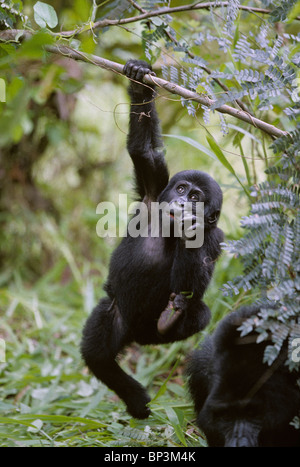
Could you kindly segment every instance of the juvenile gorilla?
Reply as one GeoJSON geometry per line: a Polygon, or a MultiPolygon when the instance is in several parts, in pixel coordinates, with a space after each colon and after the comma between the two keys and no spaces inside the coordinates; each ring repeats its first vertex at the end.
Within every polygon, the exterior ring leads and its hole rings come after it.
{"type": "Polygon", "coordinates": [[[197,423],[206,435],[209,447],[255,447],[300,446],[300,430],[295,429],[290,423],[300,409],[300,390],[296,383],[299,373],[290,371],[284,364],[287,356],[285,350],[271,366],[262,363],[265,348],[270,342],[266,341],[256,344],[257,334],[251,334],[241,337],[237,329],[243,321],[253,315],[257,315],[260,310],[257,306],[242,307],[237,311],[229,314],[224,320],[220,322],[214,334],[205,339],[201,349],[194,352],[187,366],[187,374],[189,378],[189,386],[197,415],[197,423]]]}
{"type": "MultiPolygon", "coordinates": [[[[150,399],[145,389],[135,380],[124,372],[115,360],[119,352],[126,346],[134,341],[140,344],[151,344],[166,343],[184,339],[203,329],[210,320],[210,310],[202,300],[205,291],[210,281],[216,261],[220,253],[220,243],[223,239],[222,231],[217,226],[222,203],[222,193],[220,187],[208,174],[194,170],[179,172],[169,181],[168,169],[162,151],[160,128],[154,102],[154,87],[141,83],[145,74],[153,74],[149,65],[142,61],[131,60],[124,66],[124,72],[131,80],[129,91],[131,101],[129,131],[127,147],[134,166],[137,197],[146,204],[150,218],[152,202],[165,202],[171,204],[176,201],[180,207],[189,201],[195,207],[199,201],[204,203],[204,244],[198,248],[186,248],[184,237],[176,237],[172,228],[169,238],[161,234],[157,237],[128,236],[123,238],[120,244],[112,255],[108,279],[105,286],[107,297],[102,299],[90,315],[84,328],[81,349],[83,358],[94,375],[116,393],[126,403],[128,412],[134,417],[143,419],[149,416],[151,410],[146,406],[150,399]]],[[[172,211],[168,217],[172,224],[172,211]]]]}

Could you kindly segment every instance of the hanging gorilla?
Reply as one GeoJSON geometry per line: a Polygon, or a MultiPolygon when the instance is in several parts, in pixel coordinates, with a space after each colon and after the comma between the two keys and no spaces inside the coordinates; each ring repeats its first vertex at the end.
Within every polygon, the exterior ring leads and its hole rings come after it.
{"type": "Polygon", "coordinates": [[[291,372],[285,364],[287,353],[285,348],[271,367],[263,363],[264,349],[272,342],[264,341],[256,344],[257,334],[249,334],[242,337],[238,328],[248,317],[259,314],[260,308],[254,305],[241,308],[237,311],[231,313],[221,321],[213,335],[206,338],[200,350],[195,351],[189,359],[186,372],[189,379],[189,387],[197,415],[197,423],[207,437],[208,445],[212,447],[253,447],[300,446],[300,430],[295,429],[291,424],[292,419],[300,412],[300,392],[296,382],[300,372],[291,372]]]}
{"type": "Polygon", "coordinates": [[[172,206],[167,214],[160,212],[159,223],[159,235],[138,236],[126,235],[111,257],[108,279],[105,286],[107,297],[102,299],[90,315],[84,327],[81,348],[83,358],[94,375],[116,393],[126,403],[128,412],[134,417],[142,419],[149,416],[150,410],[147,406],[150,399],[145,389],[134,379],[123,371],[116,361],[117,354],[126,346],[135,341],[141,345],[167,343],[184,339],[203,329],[210,321],[210,310],[202,299],[213,273],[215,263],[220,253],[220,243],[223,239],[223,233],[217,226],[222,203],[222,193],[218,184],[208,174],[195,170],[183,171],[170,178],[162,150],[160,129],[154,102],[155,94],[154,87],[142,83],[145,74],[154,74],[146,61],[129,60],[124,67],[124,73],[131,81],[129,92],[131,100],[129,131],[127,147],[134,166],[136,189],[139,199],[147,209],[147,216],[151,215],[151,206],[154,202],[172,206]],[[188,234],[176,235],[175,210],[183,212],[181,223],[185,220],[184,208],[185,202],[193,207],[187,215],[192,221],[189,228],[192,235],[198,225],[195,211],[198,204],[204,203],[203,223],[204,241],[202,246],[195,248],[187,247],[188,234]],[[162,235],[162,219],[168,217],[171,226],[169,235],[162,235]]]}

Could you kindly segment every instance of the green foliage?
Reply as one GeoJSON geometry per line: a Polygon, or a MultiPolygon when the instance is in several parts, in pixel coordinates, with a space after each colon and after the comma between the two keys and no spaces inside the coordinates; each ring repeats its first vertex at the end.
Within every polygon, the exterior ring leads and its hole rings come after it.
{"type": "Polygon", "coordinates": [[[16,0],[7,0],[9,1],[3,0],[5,1],[1,1],[0,10],[0,30],[7,28],[13,28],[16,24],[20,18],[24,24],[26,21],[26,16],[22,13],[23,7],[23,2],[16,0]]]}
{"type": "Polygon", "coordinates": [[[58,23],[58,20],[57,15],[53,7],[43,2],[38,1],[34,6],[34,18],[37,24],[42,28],[46,28],[47,26],[52,29],[56,27],[58,23]]]}
{"type": "MultiPolygon", "coordinates": [[[[186,392],[182,386],[181,365],[189,346],[187,341],[154,348],[151,352],[134,345],[120,363],[129,373],[134,372],[136,377],[148,386],[153,398],[151,403],[152,417],[145,421],[134,420],[126,413],[125,408],[109,389],[87,374],[82,364],[78,343],[84,321],[94,302],[99,284],[87,272],[83,275],[67,244],[63,244],[58,231],[54,229],[53,236],[65,253],[48,273],[35,282],[34,290],[29,290],[23,285],[20,277],[16,277],[16,283],[8,288],[0,287],[0,307],[5,310],[5,322],[1,324],[1,331],[6,343],[5,358],[0,360],[0,381],[1,387],[0,410],[0,446],[64,447],[79,446],[198,446],[197,430],[190,421],[193,416],[186,392]],[[70,268],[70,279],[64,284],[66,261],[70,268]]],[[[4,281],[1,275],[0,284],[4,281]]]]}
{"type": "Polygon", "coordinates": [[[15,38],[0,41],[0,82],[1,88],[0,105],[0,260],[5,267],[0,275],[0,313],[5,309],[0,338],[5,338],[7,363],[0,363],[1,402],[0,444],[63,446],[96,445],[176,446],[205,445],[205,441],[190,421],[193,415],[184,390],[180,369],[183,357],[197,340],[138,352],[138,360],[124,358],[122,363],[151,389],[153,417],[145,422],[131,420],[113,395],[84,372],[78,350],[83,314],[91,309],[105,279],[108,258],[112,245],[105,245],[95,238],[95,207],[100,198],[110,199],[115,189],[108,191],[111,185],[129,187],[130,165],[123,153],[127,121],[123,120],[119,104],[126,101],[124,79],[86,64],[82,67],[77,63],[50,54],[45,50],[52,45],[67,45],[81,52],[93,53],[123,63],[133,55],[151,60],[162,72],[164,78],[214,100],[212,108],[181,98],[165,97],[159,88],[157,103],[166,134],[166,142],[172,170],[194,167],[211,172],[221,184],[224,192],[224,207],[221,220],[227,240],[206,300],[212,310],[213,320],[204,334],[210,332],[225,313],[245,302],[259,300],[262,305],[261,315],[247,321],[240,331],[244,334],[256,329],[258,342],[272,337],[264,358],[270,365],[286,341],[289,345],[288,363],[292,371],[300,366],[290,358],[294,339],[300,336],[300,221],[299,206],[300,160],[300,111],[299,95],[300,37],[298,30],[299,5],[293,0],[264,0],[255,4],[270,9],[269,15],[253,14],[238,7],[249,3],[230,0],[227,6],[162,15],[120,26],[118,21],[169,6],[169,2],[150,0],[135,2],[141,9],[136,10],[133,2],[78,0],[71,2],[56,1],[55,6],[42,2],[0,1],[0,30],[20,29],[15,38]],[[272,140],[252,125],[232,120],[215,110],[225,104],[239,109],[241,105],[252,115],[285,131],[285,136],[272,140]],[[108,21],[106,28],[91,29],[98,20],[108,21]],[[102,98],[96,104],[96,89],[102,98]],[[23,30],[31,34],[24,41],[23,30]],[[93,90],[88,99],[86,92],[89,87],[93,90]],[[79,122],[74,110],[82,115],[79,122]]]}
{"type": "MultiPolygon", "coordinates": [[[[265,2],[270,9],[269,22],[264,21],[250,30],[243,31],[237,19],[240,14],[239,8],[240,2],[231,0],[226,10],[226,21],[223,26],[214,18],[215,31],[211,30],[199,31],[194,41],[193,51],[175,39],[168,43],[168,47],[185,54],[183,61],[189,64],[189,75],[186,69],[180,74],[174,65],[164,67],[164,76],[172,81],[208,94],[214,101],[211,111],[225,104],[233,104],[239,99],[244,101],[255,114],[275,109],[287,115],[290,121],[287,125],[288,133],[274,141],[271,146],[273,153],[273,165],[268,164],[266,171],[269,180],[255,185],[251,190],[255,200],[252,205],[250,215],[243,218],[241,225],[247,232],[241,239],[227,243],[226,250],[241,259],[244,268],[243,274],[226,283],[223,288],[225,295],[237,294],[241,291],[258,290],[264,307],[263,315],[256,326],[254,317],[252,326],[265,336],[271,331],[273,343],[267,349],[265,359],[270,364],[277,357],[284,341],[294,335],[295,325],[300,322],[300,309],[299,294],[300,290],[299,225],[300,220],[299,177],[300,162],[299,158],[300,142],[299,125],[299,98],[297,81],[299,60],[298,55],[298,36],[276,35],[272,26],[274,21],[285,21],[296,1],[272,2],[265,2]],[[216,42],[223,60],[210,65],[196,49],[216,42]],[[228,90],[220,93],[216,80],[226,83],[228,90]],[[213,69],[206,77],[202,71],[208,66],[213,66],[213,69]]],[[[215,141],[210,136],[208,142],[225,167],[235,176],[234,170],[215,141]]],[[[221,117],[220,121],[222,130],[226,134],[226,124],[221,117]]],[[[290,367],[297,366],[290,360],[290,367]]],[[[171,34],[171,28],[164,30],[171,34]]]]}
{"type": "MultiPolygon", "coordinates": [[[[300,304],[299,300],[300,286],[300,201],[299,178],[299,139],[297,142],[298,130],[294,134],[281,138],[273,143],[274,150],[285,150],[281,163],[267,171],[270,174],[275,174],[282,179],[281,183],[267,182],[258,185],[252,193],[256,200],[251,209],[251,215],[242,219],[242,227],[248,231],[244,237],[237,241],[228,243],[226,249],[235,255],[240,256],[244,267],[244,273],[225,286],[224,290],[225,294],[232,292],[237,294],[241,288],[247,290],[258,287],[263,299],[263,309],[260,320],[253,318],[252,325],[266,337],[270,330],[272,337],[272,346],[267,347],[265,358],[270,365],[278,355],[282,347],[283,342],[289,337],[290,347],[290,354],[292,350],[291,345],[293,338],[299,337],[299,314],[300,304]]],[[[296,363],[290,360],[290,367],[297,367],[296,363]]]]}
{"type": "MultiPolygon", "coordinates": [[[[267,21],[259,23],[251,22],[252,29],[242,28],[242,22],[237,20],[242,14],[239,9],[240,1],[228,1],[224,24],[212,15],[211,30],[207,27],[193,36],[193,46],[189,48],[185,42],[176,39],[176,33],[165,21],[164,30],[160,28],[158,38],[152,31],[152,40],[161,40],[163,33],[174,39],[168,42],[168,53],[162,52],[162,57],[166,64],[163,69],[164,77],[198,92],[203,92],[215,101],[210,109],[202,107],[205,124],[209,122],[209,113],[225,104],[235,105],[238,100],[242,101],[255,116],[262,115],[268,110],[268,118],[278,115],[278,119],[287,131],[286,135],[278,138],[270,145],[273,155],[266,162],[265,172],[267,180],[257,183],[251,188],[249,167],[244,157],[243,161],[249,190],[238,180],[246,192],[250,191],[253,198],[250,214],[242,219],[241,226],[246,232],[242,238],[228,242],[223,246],[225,250],[241,260],[244,272],[223,285],[224,296],[236,296],[241,291],[258,295],[262,308],[260,316],[247,321],[240,329],[244,335],[254,329],[258,332],[258,341],[271,338],[272,343],[268,345],[265,354],[265,361],[270,365],[278,356],[284,343],[288,342],[288,363],[291,370],[299,368],[299,364],[291,359],[293,339],[300,336],[300,241],[299,233],[300,217],[300,193],[299,184],[300,162],[299,75],[299,35],[275,32],[273,23],[295,17],[295,0],[269,2],[263,2],[271,11],[267,21]],[[209,64],[202,50],[217,43],[221,59],[209,64]],[[167,65],[170,50],[183,53],[181,74],[175,65],[167,65]],[[214,67],[208,74],[203,73],[207,67],[214,67]],[[290,121],[283,120],[285,114],[290,121]],[[185,62],[190,68],[184,67],[185,62]]],[[[233,176],[237,175],[215,140],[209,135],[208,142],[222,164],[233,176]]],[[[229,132],[223,115],[219,114],[221,130],[225,136],[229,132]]],[[[188,102],[182,102],[191,116],[196,114],[195,107],[188,102]]]]}
{"type": "MultiPolygon", "coordinates": [[[[272,2],[272,6],[275,7],[272,11],[270,16],[270,20],[275,23],[276,22],[281,21],[285,21],[289,15],[290,11],[294,6],[297,1],[298,0],[286,0],[280,1],[276,0],[278,1],[272,2]]],[[[263,0],[263,3],[265,3],[269,5],[270,1],[263,0]]]]}

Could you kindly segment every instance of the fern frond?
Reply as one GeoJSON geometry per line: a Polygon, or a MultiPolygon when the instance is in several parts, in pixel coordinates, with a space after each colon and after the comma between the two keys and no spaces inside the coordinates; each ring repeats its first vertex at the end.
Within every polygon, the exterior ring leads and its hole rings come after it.
{"type": "Polygon", "coordinates": [[[250,232],[240,239],[235,241],[230,241],[224,245],[224,250],[228,251],[228,252],[237,256],[253,255],[257,255],[262,251],[264,251],[265,247],[264,243],[269,233],[266,229],[257,229],[256,231],[250,232]]]}
{"type": "Polygon", "coordinates": [[[284,228],[283,237],[284,239],[283,244],[281,249],[281,253],[279,259],[279,270],[282,276],[286,275],[285,274],[286,267],[290,267],[292,261],[294,250],[294,243],[293,245],[294,235],[293,230],[287,223],[284,228]]]}
{"type": "Polygon", "coordinates": [[[235,30],[234,24],[239,14],[239,10],[240,2],[239,0],[229,0],[226,12],[226,19],[225,24],[223,29],[223,33],[232,38],[233,38],[234,34],[234,28],[235,30]]]}
{"type": "Polygon", "coordinates": [[[282,166],[271,166],[265,170],[265,173],[271,175],[278,175],[280,179],[287,182],[287,181],[291,180],[294,175],[295,175],[295,171],[292,168],[288,167],[284,169],[282,166]]]}
{"type": "Polygon", "coordinates": [[[278,213],[271,213],[260,216],[256,214],[252,216],[244,217],[242,218],[241,222],[241,226],[245,228],[246,227],[253,229],[254,228],[258,228],[271,226],[275,223],[280,223],[282,218],[280,214],[278,213]]]}
{"type": "Polygon", "coordinates": [[[278,6],[272,11],[271,12],[270,17],[270,21],[274,22],[281,22],[286,20],[290,10],[292,9],[295,4],[297,0],[282,0],[278,6]]]}
{"type": "Polygon", "coordinates": [[[297,128],[297,129],[283,136],[276,139],[271,146],[271,147],[275,153],[285,152],[289,155],[293,155],[296,156],[299,154],[300,150],[300,128],[297,128]]]}

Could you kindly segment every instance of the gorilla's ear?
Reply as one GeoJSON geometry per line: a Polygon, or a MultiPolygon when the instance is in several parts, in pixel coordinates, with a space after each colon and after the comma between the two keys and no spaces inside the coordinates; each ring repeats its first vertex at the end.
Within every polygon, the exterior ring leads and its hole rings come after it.
{"type": "Polygon", "coordinates": [[[210,225],[216,224],[220,216],[220,210],[217,210],[215,211],[209,216],[207,220],[210,225]]]}

